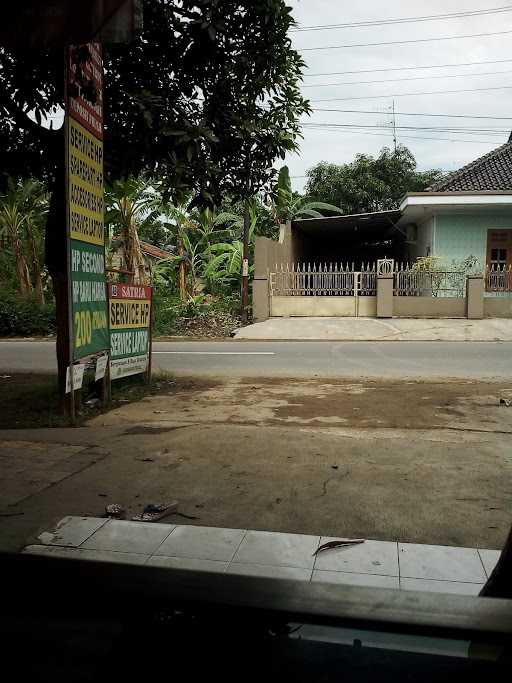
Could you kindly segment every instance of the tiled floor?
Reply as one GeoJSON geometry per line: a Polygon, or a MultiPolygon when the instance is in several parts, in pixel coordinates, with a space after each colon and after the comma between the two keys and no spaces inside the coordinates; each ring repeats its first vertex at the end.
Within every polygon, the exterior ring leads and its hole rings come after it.
{"type": "Polygon", "coordinates": [[[367,540],[364,544],[325,551],[316,556],[312,555],[319,544],[333,539],[326,537],[247,530],[227,529],[186,525],[156,524],[81,517],[65,517],[53,532],[44,532],[39,538],[42,544],[29,546],[23,552],[68,557],[244,575],[291,579],[317,582],[477,595],[498,559],[499,551],[367,540]]]}

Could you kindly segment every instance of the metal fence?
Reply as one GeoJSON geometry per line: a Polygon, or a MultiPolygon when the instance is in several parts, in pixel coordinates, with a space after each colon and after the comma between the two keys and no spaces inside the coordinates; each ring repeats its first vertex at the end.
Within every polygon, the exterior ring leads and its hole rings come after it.
{"type": "Polygon", "coordinates": [[[451,297],[456,298],[464,298],[466,294],[466,281],[467,275],[466,271],[450,270],[425,270],[406,264],[395,264],[394,275],[394,296],[427,296],[439,298],[451,297]]]}
{"type": "MultiPolygon", "coordinates": [[[[356,264],[320,263],[304,264],[276,264],[274,271],[270,273],[270,293],[274,296],[376,296],[378,265],[369,263],[361,264],[358,269],[356,264]]],[[[414,265],[404,263],[398,264],[390,260],[390,266],[386,273],[393,276],[393,292],[395,296],[407,296],[443,298],[465,298],[467,277],[471,274],[482,274],[481,270],[422,269],[414,265]]],[[[512,296],[512,266],[494,266],[484,270],[486,295],[497,296],[512,296]]]]}
{"type": "Polygon", "coordinates": [[[486,268],[485,275],[485,289],[488,294],[499,296],[512,296],[512,266],[500,265],[490,267],[486,268]]]}
{"type": "Polygon", "coordinates": [[[274,296],[376,296],[376,265],[362,264],[359,270],[355,270],[355,264],[324,264],[276,264],[275,271],[270,273],[270,293],[274,296]]]}

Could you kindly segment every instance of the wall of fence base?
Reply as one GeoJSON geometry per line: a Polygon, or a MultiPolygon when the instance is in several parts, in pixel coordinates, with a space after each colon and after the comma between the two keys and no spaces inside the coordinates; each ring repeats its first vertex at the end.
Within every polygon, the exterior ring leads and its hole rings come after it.
{"type": "Polygon", "coordinates": [[[268,319],[270,315],[269,283],[268,278],[259,278],[253,280],[252,287],[252,313],[254,322],[261,322],[268,319]]]}
{"type": "Polygon", "coordinates": [[[425,271],[406,266],[397,267],[390,259],[381,259],[373,266],[361,264],[361,271],[342,264],[278,264],[271,270],[256,275],[254,285],[254,316],[256,320],[264,320],[269,316],[281,317],[304,316],[403,318],[457,318],[480,319],[487,317],[512,317],[512,269],[487,269],[480,274],[469,274],[459,271],[425,271]]]}
{"type": "Polygon", "coordinates": [[[459,298],[443,297],[439,298],[428,296],[395,296],[393,302],[393,313],[394,317],[416,318],[428,317],[435,318],[466,318],[466,298],[459,298]]]}
{"type": "Polygon", "coordinates": [[[512,318],[512,297],[501,298],[485,297],[483,303],[484,317],[499,318],[512,318]]]}
{"type": "Polygon", "coordinates": [[[484,278],[480,275],[468,275],[466,283],[467,319],[482,319],[484,316],[484,278]]]}
{"type": "Polygon", "coordinates": [[[364,317],[376,317],[376,296],[355,297],[351,296],[271,296],[271,315],[275,317],[350,317],[358,315],[364,317]]]}
{"type": "Polygon", "coordinates": [[[376,313],[378,318],[393,318],[393,288],[394,278],[392,273],[388,275],[378,275],[377,280],[377,309],[376,313]]]}

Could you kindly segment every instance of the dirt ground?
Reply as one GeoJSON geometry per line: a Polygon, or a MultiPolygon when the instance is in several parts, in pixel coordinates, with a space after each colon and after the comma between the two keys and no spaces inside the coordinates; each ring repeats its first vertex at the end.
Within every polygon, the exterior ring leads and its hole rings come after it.
{"type": "Polygon", "coordinates": [[[165,521],[237,528],[247,528],[489,548],[500,548],[511,524],[512,474],[512,408],[500,404],[500,398],[512,399],[510,385],[465,381],[429,382],[341,381],[277,379],[215,381],[181,379],[160,384],[160,393],[136,402],[121,401],[111,412],[93,418],[85,427],[74,429],[3,430],[0,434],[0,477],[7,482],[0,495],[0,547],[14,549],[22,546],[66,514],[101,515],[107,502],[124,504],[131,516],[147,503],[178,500],[180,514],[165,521]]]}

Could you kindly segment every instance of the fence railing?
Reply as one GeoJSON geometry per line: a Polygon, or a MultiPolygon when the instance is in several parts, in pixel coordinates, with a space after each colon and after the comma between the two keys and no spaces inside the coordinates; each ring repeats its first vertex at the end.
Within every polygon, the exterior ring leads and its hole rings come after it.
{"type": "MultiPolygon", "coordinates": [[[[375,296],[377,287],[377,264],[353,264],[321,263],[303,264],[276,264],[274,271],[270,273],[270,292],[274,296],[375,296]]],[[[420,269],[414,265],[392,263],[389,275],[393,274],[393,295],[398,296],[407,296],[443,298],[465,298],[467,275],[482,274],[482,270],[430,270],[420,269]]],[[[512,266],[495,266],[484,270],[485,287],[486,293],[497,296],[512,296],[512,266]]]]}
{"type": "Polygon", "coordinates": [[[394,296],[426,296],[443,298],[447,297],[460,298],[464,298],[466,294],[466,282],[467,274],[465,271],[449,270],[422,270],[408,264],[396,264],[394,272],[394,296]]]}
{"type": "Polygon", "coordinates": [[[270,291],[273,296],[376,296],[376,265],[362,264],[359,270],[355,269],[355,264],[324,264],[276,264],[275,271],[270,273],[270,291]]]}
{"type": "Polygon", "coordinates": [[[512,295],[512,266],[501,266],[497,265],[490,268],[486,268],[485,275],[485,288],[487,293],[491,293],[497,296],[504,295],[512,295]]]}

